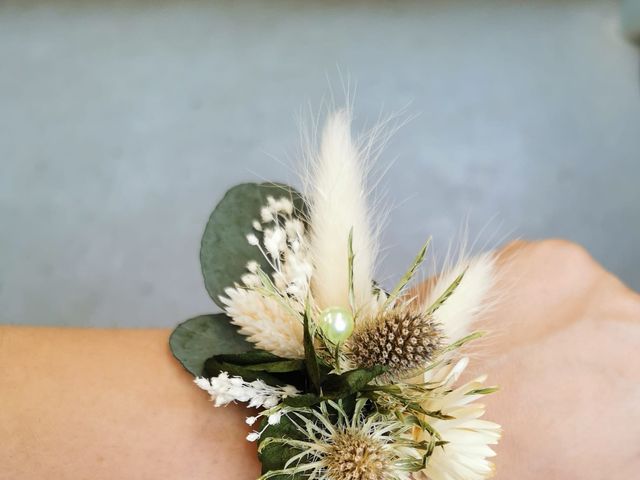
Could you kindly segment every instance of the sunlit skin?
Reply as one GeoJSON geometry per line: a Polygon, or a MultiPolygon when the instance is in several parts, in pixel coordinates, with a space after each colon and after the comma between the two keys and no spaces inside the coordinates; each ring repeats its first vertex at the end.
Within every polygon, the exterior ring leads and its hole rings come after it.
{"type": "MultiPolygon", "coordinates": [[[[487,399],[488,417],[505,426],[496,461],[498,479],[574,479],[587,480],[636,478],[640,464],[640,298],[596,263],[582,248],[564,241],[549,241],[512,244],[501,252],[500,281],[506,291],[487,319],[496,333],[480,345],[472,363],[473,373],[488,372],[490,383],[500,384],[503,390],[487,399]]],[[[246,442],[245,408],[237,406],[215,409],[167,351],[168,330],[110,330],[0,327],[0,477],[14,480],[57,479],[203,479],[254,480],[259,471],[254,444],[246,442]]]]}

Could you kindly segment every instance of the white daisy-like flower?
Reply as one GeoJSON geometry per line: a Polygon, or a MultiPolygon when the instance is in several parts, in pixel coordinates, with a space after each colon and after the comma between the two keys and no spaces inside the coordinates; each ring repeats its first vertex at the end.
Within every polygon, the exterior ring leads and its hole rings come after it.
{"type": "MultiPolygon", "coordinates": [[[[443,415],[454,418],[449,419],[429,418],[429,423],[440,435],[445,444],[435,448],[425,468],[413,476],[417,480],[482,480],[492,477],[495,471],[493,463],[488,459],[496,455],[490,445],[496,445],[501,435],[501,428],[498,424],[480,419],[485,413],[485,406],[475,402],[492,389],[484,389],[485,376],[479,377],[456,388],[452,387],[468,364],[468,358],[463,358],[456,363],[447,365],[427,374],[425,380],[431,384],[437,386],[429,397],[421,406],[428,411],[440,411],[443,415]]],[[[431,440],[430,434],[424,430],[414,429],[414,440],[431,440]]]]}

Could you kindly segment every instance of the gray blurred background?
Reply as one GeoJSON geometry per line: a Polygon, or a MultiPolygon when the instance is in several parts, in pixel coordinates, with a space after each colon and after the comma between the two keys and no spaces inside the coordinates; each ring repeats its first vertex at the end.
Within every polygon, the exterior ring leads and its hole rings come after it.
{"type": "Polygon", "coordinates": [[[406,125],[393,137],[380,161],[383,167],[396,160],[382,183],[393,209],[383,240],[386,252],[379,275],[386,279],[403,269],[427,235],[433,235],[440,254],[468,221],[468,236],[493,247],[511,238],[564,237],[585,245],[596,258],[635,289],[640,288],[640,88],[638,50],[624,38],[617,1],[302,2],[298,1],[228,2],[33,2],[24,0],[0,4],[0,323],[93,326],[170,326],[190,316],[215,310],[201,282],[198,259],[199,239],[209,213],[224,191],[237,182],[267,179],[299,184],[287,163],[296,156],[300,113],[310,105],[317,112],[330,89],[342,93],[341,78],[357,83],[354,103],[357,127],[369,125],[382,113],[405,111],[406,125]]]}

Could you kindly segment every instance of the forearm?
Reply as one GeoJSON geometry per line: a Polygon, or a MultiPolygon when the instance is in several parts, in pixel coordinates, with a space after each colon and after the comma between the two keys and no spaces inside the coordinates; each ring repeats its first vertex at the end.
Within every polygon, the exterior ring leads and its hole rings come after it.
{"type": "Polygon", "coordinates": [[[190,377],[171,356],[167,344],[168,330],[106,330],[0,327],[0,439],[0,462],[3,477],[19,480],[50,478],[86,478],[97,479],[129,478],[250,479],[259,476],[254,445],[245,440],[244,408],[238,405],[216,410],[206,399],[206,395],[193,386],[190,377]]]}
{"type": "MultiPolygon", "coordinates": [[[[46,478],[67,479],[157,478],[249,480],[259,476],[254,444],[246,441],[245,409],[239,405],[215,409],[168,352],[168,330],[105,330],[22,328],[0,327],[0,477],[21,480],[46,478]]],[[[595,263],[582,249],[565,242],[554,241],[515,245],[502,252],[499,272],[501,297],[482,324],[494,332],[474,362],[477,373],[486,373],[504,389],[488,398],[488,418],[502,424],[506,431],[497,451],[498,478],[536,479],[541,478],[631,478],[640,467],[640,410],[638,406],[640,374],[635,364],[640,337],[640,298],[595,263]]]]}

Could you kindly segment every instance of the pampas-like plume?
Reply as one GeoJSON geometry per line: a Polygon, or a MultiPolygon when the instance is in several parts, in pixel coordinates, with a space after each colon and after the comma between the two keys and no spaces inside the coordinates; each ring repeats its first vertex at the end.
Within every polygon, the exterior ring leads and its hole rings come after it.
{"type": "Polygon", "coordinates": [[[335,306],[349,307],[348,234],[353,228],[353,251],[355,255],[353,266],[353,288],[356,309],[369,305],[372,300],[372,276],[376,250],[369,219],[365,186],[363,156],[352,140],[350,131],[351,119],[349,111],[341,110],[329,116],[323,131],[319,154],[311,159],[309,189],[306,193],[310,204],[311,252],[314,268],[312,287],[314,298],[320,308],[335,306]]]}
{"type": "Polygon", "coordinates": [[[303,335],[302,323],[293,313],[283,307],[278,301],[273,298],[265,296],[253,290],[237,287],[225,289],[226,296],[219,297],[225,305],[225,310],[232,319],[232,323],[240,327],[240,333],[244,335],[259,348],[286,358],[304,358],[303,335]]]}
{"type": "Polygon", "coordinates": [[[443,332],[449,342],[453,342],[468,334],[472,322],[489,303],[488,294],[495,282],[495,256],[491,253],[485,253],[471,259],[459,261],[455,266],[443,272],[429,291],[424,305],[426,309],[440,297],[461,273],[465,272],[460,283],[450,296],[433,314],[434,320],[440,324],[443,332]]]}

